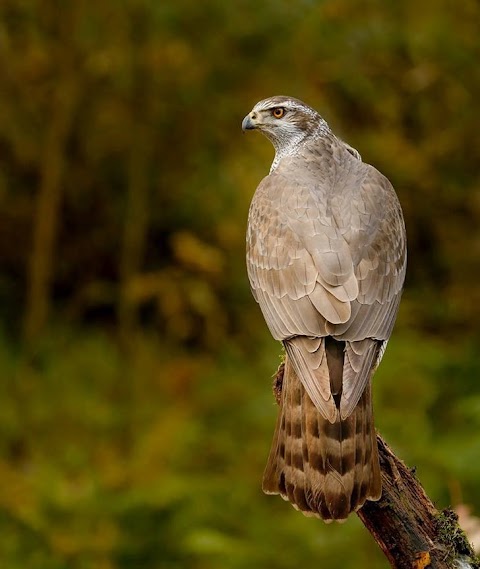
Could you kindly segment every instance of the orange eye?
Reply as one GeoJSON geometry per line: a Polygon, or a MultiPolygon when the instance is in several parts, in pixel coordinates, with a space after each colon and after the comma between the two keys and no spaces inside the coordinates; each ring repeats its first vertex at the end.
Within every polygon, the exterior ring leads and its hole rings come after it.
{"type": "Polygon", "coordinates": [[[279,119],[283,117],[285,113],[285,109],[281,107],[276,107],[278,108],[273,109],[272,113],[275,118],[279,119]]]}

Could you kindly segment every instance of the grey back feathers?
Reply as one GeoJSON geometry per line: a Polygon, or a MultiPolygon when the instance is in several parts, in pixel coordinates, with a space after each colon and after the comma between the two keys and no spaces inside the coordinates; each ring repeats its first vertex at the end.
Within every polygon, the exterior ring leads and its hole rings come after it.
{"type": "Polygon", "coordinates": [[[401,208],[390,182],[373,167],[363,162],[359,153],[334,135],[322,117],[305,103],[289,97],[273,97],[257,103],[244,120],[243,129],[261,131],[275,146],[275,158],[269,175],[260,182],[250,207],[247,234],[247,268],[253,294],[259,305],[272,335],[283,343],[287,356],[279,419],[264,479],[264,490],[279,493],[303,511],[327,519],[342,519],[369,499],[378,499],[380,492],[380,476],[372,414],[370,381],[392,331],[398,308],[406,270],[406,237],[401,208]]]}

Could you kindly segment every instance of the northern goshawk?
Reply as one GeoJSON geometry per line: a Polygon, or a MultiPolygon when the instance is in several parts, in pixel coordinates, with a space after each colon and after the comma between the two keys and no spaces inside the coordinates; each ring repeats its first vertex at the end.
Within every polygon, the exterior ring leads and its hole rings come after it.
{"type": "Polygon", "coordinates": [[[391,184],[378,170],[362,161],[360,154],[333,134],[326,122],[314,109],[291,97],[277,96],[258,102],[242,122],[243,130],[260,130],[275,146],[275,156],[269,174],[260,182],[250,206],[247,235],[247,266],[251,288],[273,337],[283,343],[286,354],[279,413],[272,445],[263,480],[265,493],[280,494],[305,514],[319,516],[326,521],[343,520],[368,500],[378,500],[381,494],[381,481],[377,445],[372,413],[371,378],[382,357],[397,315],[406,269],[406,233],[400,204],[391,184]]]}

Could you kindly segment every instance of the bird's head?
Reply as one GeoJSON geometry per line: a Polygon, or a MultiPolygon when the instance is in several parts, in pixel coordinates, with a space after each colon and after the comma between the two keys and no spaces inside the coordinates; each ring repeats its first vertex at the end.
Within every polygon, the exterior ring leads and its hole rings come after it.
{"type": "Polygon", "coordinates": [[[316,111],[301,101],[292,97],[282,96],[274,96],[257,103],[252,110],[244,119],[242,123],[243,131],[256,129],[263,133],[273,144],[277,150],[299,143],[309,136],[328,131],[327,123],[316,111]]]}

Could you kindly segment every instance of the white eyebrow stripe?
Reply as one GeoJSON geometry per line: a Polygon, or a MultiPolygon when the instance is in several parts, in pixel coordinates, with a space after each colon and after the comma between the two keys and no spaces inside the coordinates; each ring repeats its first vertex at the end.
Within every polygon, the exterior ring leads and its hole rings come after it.
{"type": "Polygon", "coordinates": [[[277,107],[283,107],[289,111],[298,111],[313,118],[319,117],[317,111],[299,100],[283,96],[274,96],[258,102],[252,110],[258,112],[270,111],[277,107]]]}
{"type": "Polygon", "coordinates": [[[286,109],[293,110],[297,109],[307,111],[310,109],[305,105],[302,105],[293,100],[289,99],[282,100],[278,98],[274,97],[263,100],[256,104],[253,110],[260,111],[267,110],[271,109],[275,107],[285,107],[286,109]]]}

